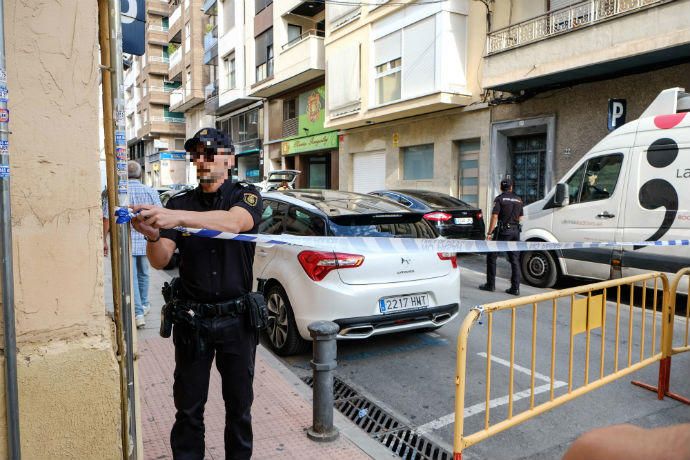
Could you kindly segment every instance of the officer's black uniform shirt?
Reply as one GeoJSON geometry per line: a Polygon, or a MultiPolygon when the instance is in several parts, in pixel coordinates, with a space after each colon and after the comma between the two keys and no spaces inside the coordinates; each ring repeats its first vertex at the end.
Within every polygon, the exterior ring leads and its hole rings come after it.
{"type": "Polygon", "coordinates": [[[495,197],[492,214],[498,214],[498,221],[504,223],[518,224],[521,216],[523,216],[523,202],[519,196],[512,192],[505,192],[495,197]]]}
{"type": "MultiPolygon", "coordinates": [[[[180,296],[185,299],[201,302],[216,303],[235,299],[251,291],[253,278],[253,264],[255,243],[199,237],[169,229],[161,229],[161,237],[174,240],[180,253],[179,273],[182,282],[180,296]]],[[[254,221],[254,227],[246,233],[257,233],[262,211],[262,202],[260,194],[254,186],[243,182],[232,182],[228,178],[215,193],[204,193],[200,187],[190,191],[180,193],[172,197],[165,206],[170,209],[194,211],[227,210],[238,205],[250,212],[254,221]]]]}

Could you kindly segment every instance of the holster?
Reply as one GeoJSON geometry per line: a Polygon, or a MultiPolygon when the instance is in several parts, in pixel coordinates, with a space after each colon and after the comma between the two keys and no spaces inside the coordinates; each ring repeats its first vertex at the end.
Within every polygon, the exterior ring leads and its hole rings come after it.
{"type": "Polygon", "coordinates": [[[161,310],[161,317],[159,333],[161,337],[166,338],[171,336],[174,319],[175,307],[175,300],[178,296],[180,279],[176,277],[171,279],[171,283],[165,282],[162,288],[162,293],[165,303],[161,310]]]}
{"type": "Polygon", "coordinates": [[[252,292],[245,295],[246,313],[249,328],[257,332],[264,330],[268,324],[268,311],[265,299],[261,292],[252,292]]]}

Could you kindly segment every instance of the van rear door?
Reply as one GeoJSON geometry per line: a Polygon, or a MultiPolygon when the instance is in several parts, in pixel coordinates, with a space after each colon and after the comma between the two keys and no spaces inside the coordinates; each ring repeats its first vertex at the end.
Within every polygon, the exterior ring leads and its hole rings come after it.
{"type": "MultiPolygon", "coordinates": [[[[626,149],[602,152],[589,158],[565,181],[569,187],[569,205],[554,210],[553,227],[558,239],[563,242],[580,241],[603,242],[616,240],[616,234],[622,207],[622,199],[625,193],[624,180],[626,165],[626,149]]],[[[569,275],[605,279],[610,278],[610,265],[613,248],[563,250],[562,255],[569,275]]]]}
{"type": "MultiPolygon", "coordinates": [[[[679,114],[680,123],[662,130],[653,117],[640,123],[626,196],[627,202],[625,216],[621,223],[624,241],[650,241],[684,239],[690,239],[690,138],[690,114],[679,114]]],[[[677,247],[623,247],[622,266],[622,276],[629,276],[650,271],[660,271],[672,274],[684,267],[690,266],[690,249],[686,245],[677,247]]],[[[681,290],[686,291],[688,286],[684,284],[681,290]]]]}

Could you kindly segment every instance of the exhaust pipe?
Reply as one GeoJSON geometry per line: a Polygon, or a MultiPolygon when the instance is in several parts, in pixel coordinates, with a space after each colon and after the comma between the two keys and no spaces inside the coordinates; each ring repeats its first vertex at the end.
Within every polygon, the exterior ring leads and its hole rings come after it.
{"type": "Polygon", "coordinates": [[[432,321],[436,324],[443,324],[448,321],[449,321],[451,317],[451,313],[440,313],[442,314],[435,315],[432,321]]]}
{"type": "Polygon", "coordinates": [[[374,331],[374,327],[371,325],[365,325],[363,326],[357,326],[350,328],[346,328],[341,330],[338,335],[341,337],[347,337],[366,338],[371,336],[374,331]]]}

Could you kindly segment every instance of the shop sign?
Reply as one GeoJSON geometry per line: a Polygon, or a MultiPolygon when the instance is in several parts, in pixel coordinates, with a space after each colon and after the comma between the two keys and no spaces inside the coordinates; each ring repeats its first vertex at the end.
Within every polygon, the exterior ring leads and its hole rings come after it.
{"type": "Polygon", "coordinates": [[[312,90],[306,92],[299,95],[298,102],[298,132],[302,134],[314,135],[325,132],[324,124],[325,118],[325,87],[321,86],[312,90]]]}
{"type": "Polygon", "coordinates": [[[312,151],[338,148],[338,139],[337,132],[333,131],[327,133],[285,141],[281,145],[281,150],[283,155],[288,155],[312,151]]]}
{"type": "Polygon", "coordinates": [[[186,152],[182,151],[163,151],[165,152],[160,152],[160,159],[165,159],[181,161],[186,161],[187,159],[186,152]]]}

